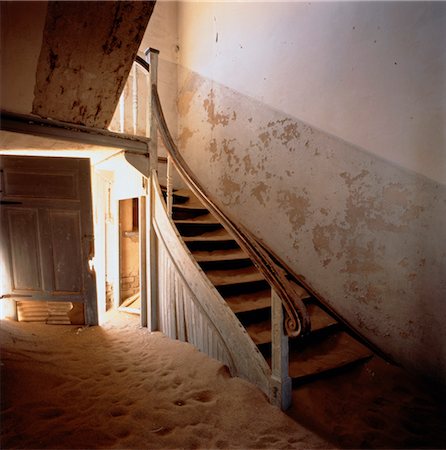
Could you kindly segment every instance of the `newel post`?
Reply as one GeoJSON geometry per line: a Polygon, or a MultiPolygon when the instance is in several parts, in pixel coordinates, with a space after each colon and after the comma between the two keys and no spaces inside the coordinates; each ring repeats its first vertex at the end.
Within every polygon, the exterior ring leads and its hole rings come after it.
{"type": "Polygon", "coordinates": [[[283,410],[287,409],[291,406],[292,398],[292,381],[289,375],[289,361],[288,338],[284,332],[284,318],[282,302],[276,291],[272,289],[271,305],[272,325],[272,368],[271,391],[271,402],[283,410]]]}
{"type": "Polygon", "coordinates": [[[151,170],[157,171],[158,167],[158,139],[157,126],[154,112],[155,106],[155,100],[152,94],[153,87],[157,87],[158,81],[158,59],[159,51],[155,49],[150,48],[145,51],[146,59],[150,66],[150,164],[151,170]]]}
{"type": "Polygon", "coordinates": [[[158,330],[158,290],[157,269],[158,259],[157,238],[154,226],[154,216],[155,212],[154,207],[155,199],[154,184],[154,176],[156,175],[158,167],[158,149],[157,126],[154,111],[155,105],[154,98],[152,94],[152,88],[157,86],[158,60],[159,51],[154,49],[149,48],[145,53],[147,62],[150,64],[150,124],[150,136],[149,153],[150,163],[149,196],[149,204],[147,209],[148,223],[148,241],[149,263],[148,291],[149,303],[147,311],[147,326],[150,331],[154,331],[158,330]]]}

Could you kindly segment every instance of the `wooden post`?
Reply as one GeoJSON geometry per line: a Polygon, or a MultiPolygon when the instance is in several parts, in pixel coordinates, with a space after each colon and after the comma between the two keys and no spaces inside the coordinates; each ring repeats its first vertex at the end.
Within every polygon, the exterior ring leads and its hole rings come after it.
{"type": "Polygon", "coordinates": [[[149,301],[149,305],[147,313],[148,319],[147,325],[150,331],[155,331],[159,329],[158,320],[158,289],[157,270],[158,258],[157,239],[154,227],[154,202],[155,195],[153,183],[157,179],[158,161],[158,151],[157,126],[154,111],[155,104],[152,92],[152,88],[157,86],[158,68],[158,58],[159,50],[149,48],[145,52],[147,62],[150,64],[150,80],[151,92],[150,115],[150,142],[149,146],[150,166],[149,193],[149,220],[148,218],[149,228],[148,244],[149,254],[149,284],[148,289],[149,301]]]}
{"type": "Polygon", "coordinates": [[[149,182],[149,202],[150,202],[148,210],[149,238],[148,242],[149,260],[149,271],[148,288],[149,302],[147,312],[147,326],[151,332],[159,329],[158,316],[158,272],[157,268],[158,262],[158,255],[157,238],[154,226],[154,208],[155,200],[154,183],[156,179],[156,174],[155,170],[152,170],[149,182]]]}
{"type": "Polygon", "coordinates": [[[289,361],[288,338],[284,332],[284,317],[282,303],[280,298],[272,288],[271,306],[272,324],[272,368],[271,391],[271,402],[283,410],[289,409],[292,401],[292,383],[288,369],[289,361]]]}
{"type": "Polygon", "coordinates": [[[138,92],[137,69],[137,64],[133,62],[132,71],[133,76],[132,89],[132,102],[133,134],[137,135],[138,113],[138,92]]]}
{"type": "MultiPolygon", "coordinates": [[[[158,167],[158,147],[157,130],[157,126],[154,114],[154,98],[151,93],[150,121],[150,163],[151,169],[157,171],[158,167]]],[[[150,76],[151,92],[153,87],[157,87],[158,69],[158,59],[159,51],[155,49],[149,48],[145,53],[147,61],[150,65],[150,76]]]]}
{"type": "Polygon", "coordinates": [[[146,206],[146,196],[140,196],[139,199],[139,258],[140,284],[140,291],[141,311],[140,313],[141,327],[147,327],[148,320],[147,319],[147,302],[148,298],[147,291],[147,245],[146,206]]]}
{"type": "Polygon", "coordinates": [[[167,213],[170,218],[172,217],[173,195],[173,166],[172,161],[170,155],[168,155],[167,160],[167,213]]]}

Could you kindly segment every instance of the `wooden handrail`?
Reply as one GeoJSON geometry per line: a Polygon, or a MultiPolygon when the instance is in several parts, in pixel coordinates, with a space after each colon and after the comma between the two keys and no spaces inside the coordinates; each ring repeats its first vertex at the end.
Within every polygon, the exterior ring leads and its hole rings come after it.
{"type": "Polygon", "coordinates": [[[309,314],[302,300],[302,295],[287,277],[287,271],[282,267],[268,250],[241,224],[236,224],[224,214],[214,202],[209,198],[180,153],[170,133],[165,119],[156,85],[152,84],[151,91],[155,117],[162,140],[174,166],[192,191],[219,220],[228,231],[233,234],[236,240],[252,259],[255,265],[279,296],[285,311],[284,323],[286,332],[289,337],[296,337],[308,334],[311,329],[309,314]]]}

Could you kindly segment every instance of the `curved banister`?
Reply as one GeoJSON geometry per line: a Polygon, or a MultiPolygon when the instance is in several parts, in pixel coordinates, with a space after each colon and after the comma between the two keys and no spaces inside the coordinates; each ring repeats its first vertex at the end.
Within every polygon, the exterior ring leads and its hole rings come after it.
{"type": "Polygon", "coordinates": [[[192,191],[221,222],[225,228],[233,234],[239,244],[250,256],[256,266],[276,292],[281,300],[286,314],[284,322],[286,332],[289,337],[296,337],[310,333],[311,326],[308,312],[302,300],[301,294],[287,277],[287,271],[279,265],[270,252],[241,224],[236,224],[223,213],[218,207],[207,195],[178,150],[169,130],[165,119],[156,85],[152,84],[151,90],[152,94],[153,110],[161,136],[167,151],[172,160],[174,166],[192,191]]]}

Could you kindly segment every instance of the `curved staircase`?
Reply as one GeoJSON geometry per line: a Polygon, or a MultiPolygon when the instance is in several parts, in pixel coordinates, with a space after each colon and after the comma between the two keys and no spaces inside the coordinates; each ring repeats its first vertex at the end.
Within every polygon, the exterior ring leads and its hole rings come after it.
{"type": "MultiPolygon", "coordinates": [[[[266,360],[271,366],[271,288],[261,273],[257,269],[247,254],[242,250],[233,237],[191,191],[183,189],[174,191],[173,196],[172,218],[180,235],[195,259],[211,282],[219,292],[245,329],[266,360]]],[[[294,385],[310,381],[316,378],[355,365],[368,359],[374,354],[349,334],[345,326],[337,321],[314,296],[310,295],[302,286],[296,284],[296,288],[301,292],[311,320],[311,332],[307,337],[289,341],[289,373],[294,385]]]]}

